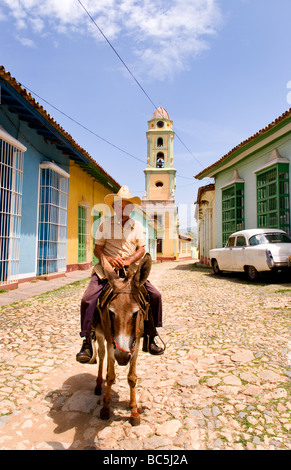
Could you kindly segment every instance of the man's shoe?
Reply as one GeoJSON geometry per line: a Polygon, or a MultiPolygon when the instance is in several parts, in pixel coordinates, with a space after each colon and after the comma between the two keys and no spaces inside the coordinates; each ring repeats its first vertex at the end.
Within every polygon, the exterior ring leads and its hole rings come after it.
{"type": "Polygon", "coordinates": [[[146,336],[144,339],[143,346],[142,350],[145,352],[149,352],[152,355],[161,355],[164,353],[164,349],[156,344],[154,339],[155,338],[146,336]]]}
{"type": "Polygon", "coordinates": [[[153,355],[162,355],[164,353],[164,349],[161,347],[160,347],[155,343],[154,338],[149,338],[149,353],[153,355]]]}
{"type": "Polygon", "coordinates": [[[91,342],[90,338],[86,338],[83,342],[81,349],[77,355],[76,356],[76,360],[81,363],[87,363],[91,361],[93,355],[93,351],[91,342]]]}

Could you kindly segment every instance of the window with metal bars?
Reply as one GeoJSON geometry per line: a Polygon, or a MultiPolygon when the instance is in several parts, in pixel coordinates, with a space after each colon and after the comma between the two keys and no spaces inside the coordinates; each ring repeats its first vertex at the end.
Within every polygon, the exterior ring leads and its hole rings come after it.
{"type": "Polygon", "coordinates": [[[0,284],[8,284],[18,281],[19,265],[20,232],[21,216],[22,192],[23,170],[23,151],[17,148],[12,144],[0,138],[0,284]]]}
{"type": "Polygon", "coordinates": [[[89,226],[89,207],[86,205],[79,205],[78,208],[78,263],[83,263],[88,261],[88,248],[90,239],[89,226]]]}
{"type": "Polygon", "coordinates": [[[262,171],[257,174],[257,222],[259,228],[276,228],[284,230],[289,233],[290,231],[290,214],[289,191],[289,165],[284,163],[279,163],[262,171]]]}
{"type": "Polygon", "coordinates": [[[244,228],[244,183],[235,183],[230,186],[222,190],[222,236],[223,246],[225,245],[230,235],[235,232],[244,228]]]}
{"type": "Polygon", "coordinates": [[[68,187],[69,181],[64,171],[55,171],[56,165],[42,167],[42,163],[40,170],[39,205],[38,242],[38,259],[37,274],[41,275],[66,271],[66,254],[67,232],[68,187]]]}

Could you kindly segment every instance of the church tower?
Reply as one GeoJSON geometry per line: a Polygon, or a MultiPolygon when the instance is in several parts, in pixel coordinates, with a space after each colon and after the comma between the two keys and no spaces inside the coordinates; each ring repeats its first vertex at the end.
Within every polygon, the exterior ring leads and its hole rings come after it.
{"type": "Polygon", "coordinates": [[[150,217],[156,221],[157,225],[157,259],[178,259],[178,225],[177,210],[175,204],[176,170],[173,165],[173,143],[174,137],[173,124],[167,112],[164,108],[160,107],[155,110],[150,121],[148,121],[147,142],[147,166],[144,171],[145,175],[145,195],[142,200],[142,207],[150,217]]]}

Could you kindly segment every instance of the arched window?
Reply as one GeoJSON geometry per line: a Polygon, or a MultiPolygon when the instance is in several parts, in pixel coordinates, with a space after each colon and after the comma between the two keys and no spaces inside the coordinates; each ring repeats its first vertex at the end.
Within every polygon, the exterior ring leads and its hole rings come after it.
{"type": "Polygon", "coordinates": [[[160,136],[157,140],[157,147],[163,147],[163,138],[161,137],[160,136]]]}
{"type": "Polygon", "coordinates": [[[155,185],[157,187],[163,187],[163,182],[159,181],[157,181],[155,185]]]}
{"type": "Polygon", "coordinates": [[[161,152],[160,151],[157,155],[156,167],[159,168],[164,168],[164,154],[161,152]]]}

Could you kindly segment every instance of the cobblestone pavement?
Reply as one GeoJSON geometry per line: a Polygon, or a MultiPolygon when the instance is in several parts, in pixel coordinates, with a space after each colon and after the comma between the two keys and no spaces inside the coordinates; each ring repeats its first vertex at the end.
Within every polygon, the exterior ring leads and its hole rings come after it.
{"type": "Polygon", "coordinates": [[[158,331],[168,346],[163,356],[155,357],[140,351],[138,363],[138,400],[143,409],[140,426],[132,428],[129,422],[127,368],[117,367],[117,380],[113,387],[111,417],[107,422],[98,418],[103,399],[94,395],[97,366],[76,364],[75,355],[81,344],[79,333],[79,304],[88,280],[0,308],[1,345],[0,354],[1,371],[0,386],[0,449],[78,449],[126,450],[245,449],[290,449],[290,383],[291,345],[288,319],[291,309],[291,284],[284,280],[267,280],[254,284],[247,282],[243,276],[229,276],[216,277],[207,269],[200,268],[191,261],[154,264],[150,279],[162,292],[164,305],[164,327],[158,331]]]}

